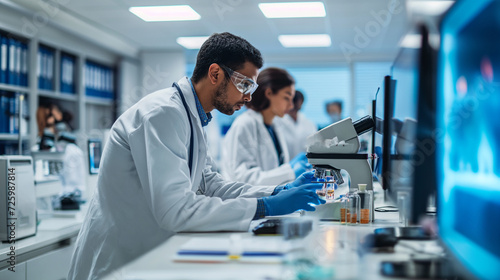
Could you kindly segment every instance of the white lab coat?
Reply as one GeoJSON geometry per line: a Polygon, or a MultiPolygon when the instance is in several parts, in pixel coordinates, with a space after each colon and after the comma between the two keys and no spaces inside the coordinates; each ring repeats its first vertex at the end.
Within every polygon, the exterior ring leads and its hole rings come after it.
{"type": "Polygon", "coordinates": [[[86,167],[85,162],[85,157],[83,151],[75,144],[71,143],[67,143],[64,149],[63,164],[63,168],[61,176],[61,179],[63,187],[63,193],[70,193],[79,190],[83,193],[85,190],[86,179],[85,174],[86,167]]]}
{"type": "Polygon", "coordinates": [[[221,170],[223,175],[229,179],[259,185],[265,183],[279,184],[291,181],[295,179],[295,174],[289,163],[289,156],[286,143],[281,128],[275,125],[274,119],[272,125],[281,147],[284,158],[283,165],[279,165],[278,157],[274,143],[264,123],[262,113],[249,109],[239,116],[235,120],[226,134],[221,155],[221,170]]]}
{"type": "Polygon", "coordinates": [[[282,130],[287,146],[289,152],[290,158],[293,158],[302,152],[306,152],[306,141],[307,137],[318,131],[317,130],[317,126],[313,122],[308,119],[300,112],[298,112],[297,121],[294,121],[292,117],[287,114],[282,118],[277,120],[277,125],[282,126],[282,130]]]}
{"type": "Polygon", "coordinates": [[[270,195],[275,187],[253,187],[247,184],[225,181],[220,174],[212,171],[211,160],[207,155],[207,148],[205,138],[196,108],[193,94],[187,76],[179,81],[179,85],[184,94],[193,123],[193,136],[191,133],[188,118],[180,97],[175,88],[169,88],[155,92],[145,97],[119,117],[112,127],[109,140],[104,148],[96,190],[90,203],[88,212],[77,239],[75,252],[72,259],[68,279],[98,279],[159,245],[176,233],[182,231],[247,231],[256,211],[257,197],[270,195]],[[192,176],[188,166],[190,136],[194,139],[192,176]]]}

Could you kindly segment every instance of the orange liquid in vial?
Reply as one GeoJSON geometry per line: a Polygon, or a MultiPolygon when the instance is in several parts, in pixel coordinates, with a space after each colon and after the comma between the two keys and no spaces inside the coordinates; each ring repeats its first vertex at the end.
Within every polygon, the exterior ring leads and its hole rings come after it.
{"type": "Polygon", "coordinates": [[[335,199],[334,198],[334,190],[332,189],[328,189],[326,193],[326,199],[331,200],[335,199]]]}
{"type": "Polygon", "coordinates": [[[345,223],[346,221],[346,208],[341,208],[340,211],[340,217],[341,223],[345,223]]]}
{"type": "Polygon", "coordinates": [[[350,220],[350,223],[355,224],[357,223],[357,214],[351,214],[353,215],[348,214],[348,220],[350,220]]]}
{"type": "Polygon", "coordinates": [[[370,210],[368,209],[361,209],[360,212],[360,223],[363,224],[368,224],[370,221],[370,210]]]}

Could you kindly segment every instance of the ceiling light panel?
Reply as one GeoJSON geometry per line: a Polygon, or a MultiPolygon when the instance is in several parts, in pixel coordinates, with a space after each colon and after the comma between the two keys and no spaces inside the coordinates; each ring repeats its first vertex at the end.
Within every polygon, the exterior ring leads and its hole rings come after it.
{"type": "Polygon", "coordinates": [[[407,8],[410,13],[421,14],[431,16],[437,16],[442,14],[446,11],[453,5],[455,1],[450,1],[446,0],[440,1],[413,1],[407,1],[407,8]]]}
{"type": "Polygon", "coordinates": [[[198,20],[202,17],[188,5],[175,5],[173,6],[153,6],[133,7],[129,8],[130,12],[147,22],[170,21],[181,21],[198,20]]]}
{"type": "Polygon", "coordinates": [[[268,18],[293,18],[316,17],[325,17],[326,13],[324,5],[322,2],[282,2],[280,3],[261,3],[258,5],[263,14],[268,18]]]}
{"type": "Polygon", "coordinates": [[[208,36],[196,36],[192,37],[178,37],[176,40],[176,42],[185,48],[190,49],[200,49],[202,45],[208,38],[208,36]]]}
{"type": "Polygon", "coordinates": [[[301,35],[280,35],[278,38],[280,42],[283,46],[287,48],[308,47],[327,47],[331,46],[331,39],[329,35],[325,34],[305,34],[301,35]]]}

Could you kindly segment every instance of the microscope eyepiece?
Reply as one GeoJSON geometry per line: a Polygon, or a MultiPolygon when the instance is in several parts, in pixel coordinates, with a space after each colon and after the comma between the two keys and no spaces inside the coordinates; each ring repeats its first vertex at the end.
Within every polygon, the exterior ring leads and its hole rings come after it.
{"type": "Polygon", "coordinates": [[[368,115],[352,123],[358,136],[368,131],[372,128],[374,127],[375,123],[371,116],[368,115]]]}

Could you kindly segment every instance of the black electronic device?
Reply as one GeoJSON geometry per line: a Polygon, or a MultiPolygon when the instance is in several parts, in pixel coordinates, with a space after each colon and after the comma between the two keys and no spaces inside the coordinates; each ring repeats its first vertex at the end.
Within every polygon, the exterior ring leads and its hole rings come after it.
{"type": "Polygon", "coordinates": [[[436,50],[431,46],[428,28],[424,25],[419,25],[409,33],[418,36],[420,40],[420,46],[402,48],[394,61],[391,71],[391,78],[386,77],[389,91],[387,95],[390,100],[385,100],[384,110],[391,115],[391,122],[385,122],[384,135],[389,136],[384,138],[383,161],[382,165],[384,177],[383,187],[388,190],[389,197],[396,203],[398,192],[408,192],[409,195],[404,207],[411,224],[418,224],[421,217],[427,214],[429,197],[436,192],[436,159],[435,155],[436,139],[436,96],[435,92],[436,84],[436,50]]]}
{"type": "Polygon", "coordinates": [[[500,280],[500,119],[497,114],[500,110],[500,37],[496,36],[500,31],[500,2],[488,0],[457,0],[442,20],[440,28],[441,45],[438,59],[437,108],[437,122],[441,137],[437,144],[438,208],[438,225],[440,240],[462,276],[472,279],[500,280]]]}
{"type": "Polygon", "coordinates": [[[262,222],[253,228],[252,231],[255,235],[274,235],[281,234],[280,229],[281,231],[282,221],[281,219],[269,219],[262,222]]]}

